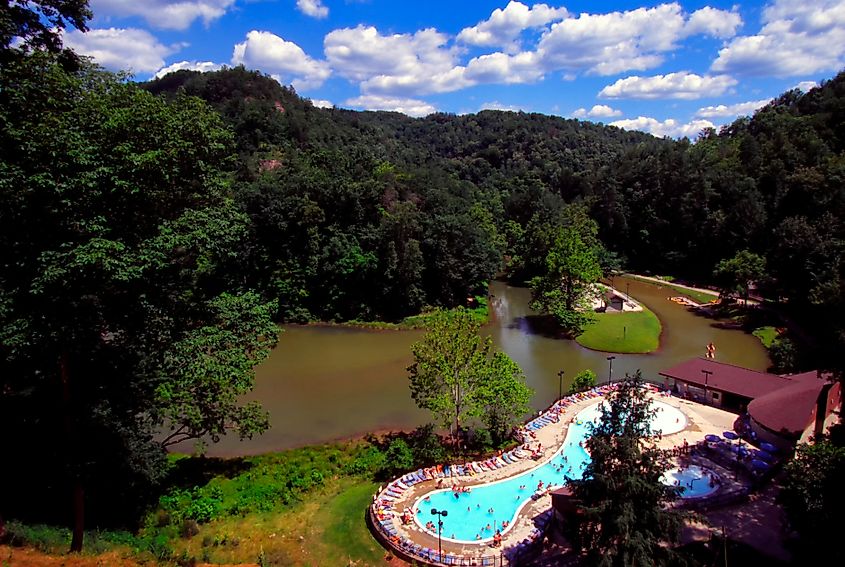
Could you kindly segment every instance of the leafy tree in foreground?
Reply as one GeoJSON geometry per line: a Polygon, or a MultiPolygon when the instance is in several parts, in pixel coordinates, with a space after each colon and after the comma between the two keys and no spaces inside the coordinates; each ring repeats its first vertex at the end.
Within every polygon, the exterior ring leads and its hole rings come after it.
{"type": "Polygon", "coordinates": [[[57,53],[61,48],[61,30],[66,29],[69,24],[81,31],[88,31],[87,22],[92,16],[87,0],[15,0],[11,2],[7,1],[0,5],[0,50],[5,52],[10,46],[15,38],[20,38],[27,49],[46,49],[57,53]]]}
{"type": "Polygon", "coordinates": [[[477,396],[480,406],[481,419],[485,424],[495,445],[501,444],[508,436],[512,430],[529,411],[529,404],[533,392],[526,384],[526,379],[519,365],[503,352],[496,352],[488,364],[487,375],[483,381],[479,384],[477,396]]]}
{"type": "Polygon", "coordinates": [[[2,265],[0,276],[0,426],[19,433],[3,447],[6,455],[15,455],[16,467],[2,467],[3,511],[26,515],[40,512],[33,499],[50,511],[59,502],[74,502],[72,550],[81,550],[86,502],[92,503],[99,523],[127,520],[138,500],[165,472],[164,444],[207,435],[213,440],[232,429],[247,438],[267,428],[267,415],[255,404],[239,405],[238,398],[253,387],[253,368],[275,342],[277,330],[270,317],[275,309],[248,290],[232,286],[218,266],[236,261],[238,245],[248,236],[248,221],[230,201],[225,167],[230,164],[231,135],[202,101],[181,95],[170,104],[93,67],[70,75],[46,53],[33,53],[0,68],[0,192],[2,265]],[[162,439],[157,435],[168,426],[172,431],[162,439]]]}
{"type": "Polygon", "coordinates": [[[492,345],[491,337],[481,337],[478,333],[480,326],[464,308],[448,311],[439,311],[432,319],[429,329],[420,341],[411,345],[414,362],[408,369],[412,396],[419,407],[430,410],[441,422],[443,426],[449,428],[454,442],[460,431],[462,422],[477,412],[475,394],[485,374],[492,345]]]}
{"type": "Polygon", "coordinates": [[[764,258],[747,250],[738,251],[734,257],[720,261],[714,271],[714,276],[720,281],[724,297],[736,292],[742,293],[744,299],[747,304],[751,284],[762,279],[765,275],[766,263],[764,258]]]}
{"type": "Polygon", "coordinates": [[[666,545],[676,542],[685,517],[683,512],[665,507],[678,495],[678,488],[664,485],[659,478],[668,469],[668,463],[650,438],[652,434],[650,422],[654,412],[643,388],[643,381],[639,371],[633,376],[628,375],[608,397],[599,422],[593,426],[585,445],[592,458],[581,479],[569,481],[581,507],[572,537],[589,564],[607,566],[648,566],[669,564],[676,554],[666,545]]]}
{"type": "Polygon", "coordinates": [[[585,325],[591,322],[589,295],[592,286],[602,275],[599,259],[600,244],[595,240],[597,226],[595,222],[587,218],[578,218],[575,223],[558,229],[546,258],[546,273],[531,280],[532,294],[532,309],[554,315],[561,327],[570,335],[578,335],[585,325]]]}
{"type": "Polygon", "coordinates": [[[569,389],[569,394],[572,394],[584,391],[594,387],[597,382],[597,376],[592,370],[586,369],[576,375],[569,389]]]}
{"type": "Polygon", "coordinates": [[[408,368],[412,396],[419,407],[430,410],[451,433],[453,441],[457,440],[463,423],[469,418],[481,416],[490,429],[491,436],[501,438],[510,430],[515,420],[524,415],[532,392],[524,385],[524,376],[519,366],[503,353],[492,353],[492,339],[479,336],[480,324],[474,320],[470,312],[462,308],[439,312],[432,318],[429,329],[420,341],[411,345],[415,363],[408,368]]]}
{"type": "Polygon", "coordinates": [[[786,475],[779,498],[784,507],[791,526],[800,536],[797,559],[806,564],[842,564],[845,559],[841,546],[834,543],[841,537],[842,527],[841,515],[845,505],[845,486],[842,481],[845,476],[845,449],[824,437],[811,444],[799,445],[796,456],[785,468],[786,475]]]}

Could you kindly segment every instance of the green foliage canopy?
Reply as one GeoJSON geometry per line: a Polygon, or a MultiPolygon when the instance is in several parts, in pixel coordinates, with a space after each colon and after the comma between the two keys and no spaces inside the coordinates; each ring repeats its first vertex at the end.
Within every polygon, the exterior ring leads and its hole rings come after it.
{"type": "Polygon", "coordinates": [[[254,367],[276,342],[277,330],[271,319],[275,307],[248,289],[234,285],[221,267],[237,259],[238,245],[249,235],[249,218],[238,212],[230,197],[226,168],[231,165],[231,136],[218,117],[199,99],[180,95],[169,103],[90,65],[74,73],[67,72],[49,55],[39,51],[0,68],[0,198],[0,246],[4,250],[0,280],[0,409],[4,426],[21,432],[7,448],[20,459],[18,468],[5,467],[3,487],[35,485],[56,488],[37,490],[46,499],[66,500],[67,483],[74,485],[79,525],[85,487],[90,487],[94,511],[110,509],[96,504],[124,496],[130,503],[164,472],[163,444],[208,435],[214,440],[231,429],[246,438],[267,428],[267,416],[254,404],[241,406],[237,398],[252,389],[254,367]],[[164,425],[175,433],[162,440],[156,437],[164,425]]]}
{"type": "Polygon", "coordinates": [[[412,345],[413,363],[408,369],[412,397],[419,407],[430,410],[451,433],[454,440],[461,431],[462,423],[473,417],[482,417],[494,439],[502,440],[517,420],[524,415],[532,392],[525,384],[525,379],[520,367],[504,353],[492,351],[492,339],[478,335],[480,326],[466,309],[459,308],[451,311],[439,311],[432,319],[428,330],[421,340],[412,345]]]}
{"type": "Polygon", "coordinates": [[[685,516],[683,511],[665,507],[667,503],[677,497],[679,489],[662,484],[661,477],[668,468],[668,461],[650,439],[652,434],[650,420],[654,414],[639,371],[634,376],[628,375],[608,397],[598,423],[593,425],[586,443],[591,459],[581,479],[569,481],[574,494],[579,500],[581,513],[573,529],[573,537],[591,565],[614,566],[645,566],[670,564],[675,554],[666,544],[676,542],[685,516]]]}

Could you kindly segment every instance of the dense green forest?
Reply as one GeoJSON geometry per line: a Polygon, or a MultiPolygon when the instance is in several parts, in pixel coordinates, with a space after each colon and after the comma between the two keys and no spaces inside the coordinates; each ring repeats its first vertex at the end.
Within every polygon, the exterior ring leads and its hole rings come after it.
{"type": "Polygon", "coordinates": [[[205,74],[183,70],[143,86],[152,92],[172,98],[182,92],[208,100],[234,131],[238,156],[235,198],[252,220],[254,236],[244,253],[243,271],[270,298],[280,300],[281,319],[396,319],[428,305],[453,306],[480,289],[484,281],[502,271],[518,282],[540,275],[556,228],[580,216],[566,209],[585,210],[599,225],[599,237],[608,252],[601,260],[605,271],[618,267],[648,273],[668,274],[702,283],[718,283],[712,274],[720,262],[747,250],[765,259],[766,270],[757,287],[768,299],[784,300],[779,311],[805,331],[795,334],[802,354],[790,353],[791,367],[832,366],[841,336],[838,316],[843,306],[842,268],[845,154],[845,73],[804,94],[796,90],[785,93],[750,117],[743,117],[718,131],[703,131],[696,141],[660,139],[607,126],[537,114],[491,111],[461,116],[435,114],[419,120],[395,113],[321,109],[257,72],[236,68],[205,74]]]}
{"type": "Polygon", "coordinates": [[[275,343],[278,322],[358,319],[392,321],[432,306],[460,306],[499,273],[521,283],[545,274],[547,254],[576,229],[594,239],[603,271],[621,268],[709,282],[734,258],[761,258],[760,288],[790,329],[783,369],[842,368],[836,356],[843,346],[843,201],[845,197],[845,73],[806,94],[789,91],[752,116],[691,141],[675,141],[560,117],[494,111],[462,116],[436,114],[420,120],[393,113],[321,109],[266,76],[239,67],[206,74],[182,71],[141,86],[65,52],[12,48],[4,35],[0,51],[0,247],[0,425],[13,434],[3,447],[21,465],[0,470],[4,491],[3,511],[22,519],[70,520],[54,503],[74,497],[75,547],[81,546],[83,503],[99,525],[132,523],[167,470],[164,449],[171,441],[221,435],[233,429],[246,438],[267,428],[267,415],[255,404],[241,405],[238,398],[252,387],[253,369],[275,343]]]}

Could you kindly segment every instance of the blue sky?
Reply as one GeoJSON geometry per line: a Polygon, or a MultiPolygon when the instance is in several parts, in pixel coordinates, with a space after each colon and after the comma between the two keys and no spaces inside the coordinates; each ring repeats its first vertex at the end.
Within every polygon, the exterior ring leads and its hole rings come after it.
{"type": "Polygon", "coordinates": [[[738,4],[718,0],[671,2],[529,2],[366,0],[89,0],[94,13],[89,32],[67,31],[64,43],[113,70],[130,69],[140,81],[179,68],[206,70],[239,64],[267,73],[320,105],[359,109],[396,110],[417,117],[433,112],[467,113],[492,108],[576,117],[664,135],[694,137],[702,127],[729,124],[737,115],[748,114],[785,90],[796,87],[805,89],[845,68],[845,0],[776,0],[738,4]]]}

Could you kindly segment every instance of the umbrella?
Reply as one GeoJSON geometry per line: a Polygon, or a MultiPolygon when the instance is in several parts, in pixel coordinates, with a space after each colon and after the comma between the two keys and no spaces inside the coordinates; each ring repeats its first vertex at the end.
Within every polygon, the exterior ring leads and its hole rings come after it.
{"type": "Polygon", "coordinates": [[[748,454],[748,450],[743,447],[739,446],[731,446],[731,451],[738,454],[743,456],[748,454]]]}
{"type": "Polygon", "coordinates": [[[770,464],[766,462],[758,459],[755,459],[751,461],[751,466],[756,469],[765,469],[769,468],[770,464]]]}
{"type": "Polygon", "coordinates": [[[717,435],[713,434],[708,434],[705,436],[705,440],[709,442],[714,443],[721,441],[721,437],[717,435]]]}
{"type": "Polygon", "coordinates": [[[768,462],[774,459],[774,456],[770,453],[766,451],[758,449],[753,449],[752,453],[756,459],[764,460],[768,462]]]}
{"type": "Polygon", "coordinates": [[[759,445],[761,449],[770,453],[777,453],[777,448],[773,445],[769,443],[765,442],[764,442],[759,445]]]}
{"type": "Polygon", "coordinates": [[[731,431],[725,431],[724,433],[723,431],[723,436],[727,439],[731,440],[735,440],[739,438],[737,434],[735,432],[731,431]]]}

